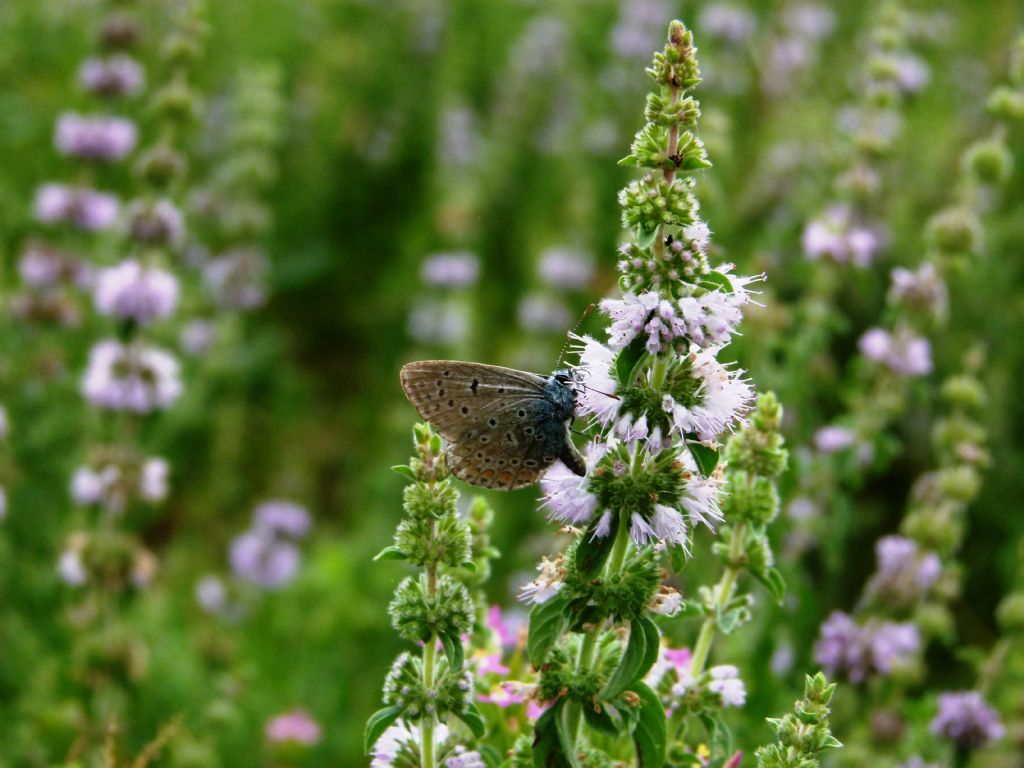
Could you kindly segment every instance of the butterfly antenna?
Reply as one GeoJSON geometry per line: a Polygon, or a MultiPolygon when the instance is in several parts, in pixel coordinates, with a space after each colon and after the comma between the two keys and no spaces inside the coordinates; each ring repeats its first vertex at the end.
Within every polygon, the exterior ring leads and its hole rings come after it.
{"type": "Polygon", "coordinates": [[[595,389],[580,381],[581,386],[588,390],[596,393],[616,400],[621,401],[620,397],[614,394],[595,389]]]}
{"type": "Polygon", "coordinates": [[[561,368],[565,357],[568,352],[576,331],[588,315],[595,305],[591,303],[586,308],[580,316],[567,336],[560,353],[555,366],[556,370],[561,368]]]}

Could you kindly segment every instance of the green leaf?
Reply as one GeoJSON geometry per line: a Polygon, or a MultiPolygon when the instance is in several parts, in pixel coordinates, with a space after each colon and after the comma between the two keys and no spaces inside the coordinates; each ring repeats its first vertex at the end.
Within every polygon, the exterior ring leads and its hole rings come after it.
{"type": "Polygon", "coordinates": [[[487,768],[499,768],[503,761],[501,753],[493,746],[489,744],[477,745],[477,750],[484,762],[487,768]]]}
{"type": "Polygon", "coordinates": [[[373,557],[373,561],[394,560],[402,560],[406,559],[406,555],[397,546],[391,545],[383,549],[373,557]]]}
{"type": "Polygon", "coordinates": [[[782,605],[786,592],[786,585],[783,577],[780,571],[776,568],[772,567],[763,571],[751,570],[752,575],[766,587],[778,605],[782,605]]]}
{"type": "Polygon", "coordinates": [[[691,454],[695,461],[702,476],[709,477],[714,471],[719,461],[719,451],[709,447],[695,440],[687,440],[687,446],[691,454]]]}
{"type": "Polygon", "coordinates": [[[700,718],[709,736],[709,746],[712,758],[725,758],[730,756],[734,753],[733,738],[730,730],[725,723],[720,710],[706,710],[700,714],[700,718]]]}
{"type": "Polygon", "coordinates": [[[606,537],[595,537],[594,532],[601,518],[594,520],[582,534],[575,550],[574,563],[577,573],[585,579],[591,579],[600,572],[613,546],[617,531],[619,516],[613,514],[611,529],[606,537]]]}
{"type": "Polygon", "coordinates": [[[567,598],[560,592],[536,606],[530,611],[527,642],[527,653],[530,661],[537,669],[542,665],[552,647],[559,637],[565,630],[568,624],[568,618],[566,614],[567,598]]]}
{"type": "Polygon", "coordinates": [[[628,346],[621,351],[616,359],[616,377],[620,386],[627,387],[631,385],[639,372],[638,367],[646,357],[646,348],[643,336],[637,336],[628,346]]]}
{"type": "Polygon", "coordinates": [[[732,293],[734,290],[731,282],[726,275],[718,271],[712,270],[701,277],[701,283],[709,285],[711,289],[720,288],[724,290],[728,293],[732,293]]]}
{"type": "Polygon", "coordinates": [[[615,669],[611,675],[600,695],[601,699],[613,699],[629,687],[642,676],[640,672],[647,656],[647,635],[644,630],[641,619],[632,621],[630,627],[630,633],[627,645],[615,669]]]}
{"type": "Polygon", "coordinates": [[[718,628],[722,633],[727,635],[732,633],[740,624],[740,620],[743,612],[739,607],[719,614],[716,620],[716,624],[718,628]]]}
{"type": "Polygon", "coordinates": [[[456,713],[456,716],[468,726],[476,739],[482,738],[485,734],[485,723],[481,714],[474,703],[469,703],[466,709],[460,713],[456,713]]]}
{"type": "Polygon", "coordinates": [[[374,745],[384,731],[392,724],[396,721],[403,711],[402,707],[392,706],[378,710],[370,717],[367,723],[364,733],[364,750],[365,754],[369,755],[374,745]]]}
{"type": "Polygon", "coordinates": [[[462,668],[464,661],[464,650],[460,637],[449,635],[441,635],[440,638],[451,669],[456,671],[462,668]]]}
{"type": "Polygon", "coordinates": [[[417,476],[412,468],[406,465],[396,465],[391,467],[391,470],[404,477],[414,482],[418,480],[417,476]]]}
{"type": "Polygon", "coordinates": [[[476,563],[472,561],[464,561],[460,567],[464,569],[475,573],[478,569],[476,563]]]}
{"type": "Polygon", "coordinates": [[[645,636],[646,644],[646,653],[639,672],[638,677],[643,678],[651,669],[657,661],[661,650],[660,641],[661,637],[659,629],[656,623],[648,616],[644,616],[639,621],[640,626],[645,636]]]}
{"type": "Polygon", "coordinates": [[[638,683],[633,689],[641,699],[637,721],[633,734],[639,768],[661,768],[665,763],[667,739],[667,724],[663,705],[656,694],[646,684],[638,683]]]}
{"type": "Polygon", "coordinates": [[[576,751],[574,747],[576,727],[579,721],[573,718],[573,714],[581,705],[577,702],[566,702],[556,717],[556,725],[562,752],[570,768],[580,768],[576,751]]]}
{"type": "Polygon", "coordinates": [[[639,167],[639,161],[633,155],[629,155],[617,161],[618,166],[631,167],[639,167]]]}
{"type": "Polygon", "coordinates": [[[624,726],[621,716],[607,704],[599,704],[595,706],[585,705],[583,709],[584,719],[593,730],[615,736],[619,735],[622,731],[624,726]],[[615,712],[614,717],[611,712],[615,712]]]}
{"type": "Polygon", "coordinates": [[[639,226],[634,230],[636,244],[639,248],[644,249],[648,248],[654,243],[658,236],[659,228],[656,227],[654,230],[648,230],[639,226]]]}
{"type": "Polygon", "coordinates": [[[672,571],[678,574],[684,569],[688,561],[685,548],[680,544],[672,544],[667,547],[672,571]]]}
{"type": "Polygon", "coordinates": [[[535,768],[572,768],[562,749],[558,731],[557,720],[564,702],[560,701],[544,712],[534,725],[533,758],[535,768]]]}

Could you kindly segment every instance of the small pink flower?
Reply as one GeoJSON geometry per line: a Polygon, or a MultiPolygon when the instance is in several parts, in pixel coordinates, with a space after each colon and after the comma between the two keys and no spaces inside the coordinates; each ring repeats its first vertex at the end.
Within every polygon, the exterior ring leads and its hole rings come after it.
{"type": "Polygon", "coordinates": [[[302,709],[295,709],[288,712],[278,715],[267,722],[265,729],[265,736],[271,743],[292,743],[310,746],[319,743],[322,735],[321,728],[317,722],[309,713],[302,709]]]}

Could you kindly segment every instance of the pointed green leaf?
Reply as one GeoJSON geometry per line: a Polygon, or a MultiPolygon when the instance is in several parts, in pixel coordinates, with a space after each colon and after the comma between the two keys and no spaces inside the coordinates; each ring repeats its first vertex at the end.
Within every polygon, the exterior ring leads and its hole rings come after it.
{"type": "Polygon", "coordinates": [[[658,227],[652,230],[648,230],[639,226],[634,230],[636,245],[642,249],[648,249],[656,241],[659,231],[658,227]]]}
{"type": "Polygon", "coordinates": [[[733,738],[730,730],[723,719],[721,710],[706,710],[700,714],[700,718],[707,731],[711,757],[724,759],[732,755],[734,751],[733,738]]]}
{"type": "Polygon", "coordinates": [[[560,592],[536,606],[530,611],[527,641],[527,652],[529,660],[534,666],[539,668],[543,663],[553,645],[568,626],[567,605],[567,598],[560,592]]]}
{"type": "MultiPolygon", "coordinates": [[[[660,639],[661,639],[660,631],[656,623],[648,616],[644,616],[639,621],[640,627],[645,636],[646,646],[646,653],[640,668],[638,675],[639,679],[645,677],[657,661],[661,651],[660,639]]],[[[634,627],[637,623],[638,622],[634,622],[634,627]]]]}
{"type": "Polygon", "coordinates": [[[391,467],[391,470],[404,477],[416,483],[417,479],[416,474],[412,468],[406,465],[396,465],[391,467]]]}
{"type": "Polygon", "coordinates": [[[687,446],[702,476],[709,477],[714,471],[717,466],[719,459],[719,451],[695,440],[687,440],[687,446]]]}
{"type": "Polygon", "coordinates": [[[642,620],[631,621],[629,639],[617,666],[611,675],[600,695],[601,699],[612,699],[628,688],[641,677],[640,672],[647,656],[647,635],[644,630],[642,620]]]}
{"type": "Polygon", "coordinates": [[[456,636],[446,635],[442,635],[440,638],[451,669],[456,670],[460,670],[464,662],[464,649],[460,638],[456,636]]]}
{"type": "Polygon", "coordinates": [[[558,732],[557,720],[564,703],[560,701],[544,712],[534,725],[533,758],[535,768],[571,768],[562,748],[558,732]]]}
{"type": "Polygon", "coordinates": [[[556,723],[559,740],[564,757],[571,768],[580,768],[574,743],[579,720],[573,717],[574,710],[578,713],[580,705],[578,702],[567,702],[561,707],[556,719],[556,723]]]}
{"type": "Polygon", "coordinates": [[[780,571],[776,568],[772,567],[762,571],[751,570],[752,575],[766,587],[778,605],[782,605],[786,592],[786,588],[785,581],[780,571]]]}
{"type": "Polygon", "coordinates": [[[715,270],[712,270],[701,276],[701,283],[710,289],[722,289],[728,293],[732,293],[734,290],[731,282],[728,277],[724,274],[715,270]]]}
{"type": "Polygon", "coordinates": [[[474,703],[470,703],[466,709],[460,713],[456,713],[456,716],[468,726],[476,739],[482,738],[486,733],[485,723],[481,714],[474,703]]]}
{"type": "Polygon", "coordinates": [[[638,336],[625,348],[620,352],[616,359],[616,377],[620,386],[626,387],[632,384],[639,372],[638,367],[647,355],[644,337],[638,336]]]}
{"type": "Polygon", "coordinates": [[[605,703],[596,706],[586,705],[583,708],[584,719],[591,728],[597,731],[615,736],[621,733],[624,726],[621,716],[609,705],[605,703]]]}
{"type": "Polygon", "coordinates": [[[633,733],[639,768],[662,768],[665,762],[667,742],[667,726],[664,708],[658,696],[645,684],[639,683],[631,688],[639,695],[641,702],[638,709],[638,717],[633,733]]]}
{"type": "Polygon", "coordinates": [[[607,536],[597,537],[593,534],[599,522],[599,518],[593,521],[582,534],[579,542],[576,547],[573,560],[577,573],[585,579],[593,578],[600,572],[613,546],[618,526],[618,516],[613,514],[611,528],[607,536]]]}
{"type": "Polygon", "coordinates": [[[373,557],[373,561],[394,560],[402,560],[406,559],[406,555],[396,546],[392,545],[384,548],[373,557]]]}
{"type": "Polygon", "coordinates": [[[369,755],[374,745],[382,734],[401,714],[403,710],[401,707],[391,706],[379,710],[370,717],[367,723],[364,733],[364,750],[365,754],[369,755]]]}
{"type": "Polygon", "coordinates": [[[668,552],[671,566],[673,571],[678,574],[684,569],[688,561],[688,559],[685,548],[680,544],[671,544],[668,548],[668,552]]]}

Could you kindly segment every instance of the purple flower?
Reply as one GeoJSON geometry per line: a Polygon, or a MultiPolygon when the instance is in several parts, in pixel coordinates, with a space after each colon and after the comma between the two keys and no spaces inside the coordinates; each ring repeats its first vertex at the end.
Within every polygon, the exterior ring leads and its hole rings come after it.
{"type": "Polygon", "coordinates": [[[889,293],[889,300],[912,309],[927,313],[937,318],[945,317],[948,309],[948,296],[945,283],[933,263],[924,263],[915,271],[897,267],[891,272],[891,285],[889,293]]]}
{"type": "Polygon", "coordinates": [[[302,709],[295,709],[276,716],[267,722],[265,729],[265,737],[272,743],[287,743],[308,746],[317,744],[321,739],[322,734],[320,725],[309,713],[302,709]]]}
{"type": "Polygon", "coordinates": [[[824,667],[830,675],[844,674],[854,683],[862,682],[874,675],[887,676],[897,669],[908,665],[920,649],[920,637],[916,626],[911,623],[883,622],[871,622],[861,625],[847,614],[835,610],[822,625],[814,650],[815,660],[824,667]]]}
{"type": "Polygon", "coordinates": [[[711,668],[709,672],[711,679],[707,686],[709,690],[720,695],[723,706],[730,706],[739,707],[745,705],[746,692],[744,684],[740,678],[738,669],[732,665],[720,665],[711,668]]]}
{"type": "Polygon", "coordinates": [[[167,408],[177,400],[182,392],[178,362],[172,355],[158,348],[136,345],[127,345],[115,340],[106,340],[96,343],[90,352],[89,363],[83,379],[82,390],[85,397],[95,406],[112,410],[124,410],[141,413],[167,408]]]}
{"type": "Polygon", "coordinates": [[[1002,738],[1005,730],[999,719],[997,712],[985,702],[980,693],[975,691],[960,691],[940,694],[938,705],[938,711],[930,726],[931,732],[952,741],[962,748],[973,749],[983,746],[989,742],[1002,738]]]}
{"type": "Polygon", "coordinates": [[[222,579],[214,575],[206,575],[195,584],[195,598],[197,603],[203,611],[214,615],[222,613],[227,604],[227,589],[222,579]]]}
{"type": "Polygon", "coordinates": [[[229,560],[232,568],[239,578],[266,589],[276,589],[284,586],[293,580],[298,571],[301,559],[299,551],[293,544],[279,540],[267,532],[258,530],[250,530],[239,535],[231,542],[229,550],[229,560]]]}
{"type": "Polygon", "coordinates": [[[705,7],[700,14],[698,27],[704,35],[720,38],[734,44],[746,41],[756,32],[756,18],[748,9],[725,2],[716,2],[705,7]]]}
{"type": "Polygon", "coordinates": [[[913,540],[897,535],[882,537],[876,544],[877,567],[866,587],[867,593],[880,600],[887,601],[897,607],[909,607],[925,595],[941,575],[942,567],[939,557],[934,553],[920,551],[918,545],[913,540]]]}
{"type": "Polygon", "coordinates": [[[303,537],[309,532],[311,525],[311,519],[307,510],[300,505],[290,501],[274,499],[260,503],[255,509],[253,514],[254,526],[256,530],[265,531],[273,535],[278,535],[298,539],[303,537]]]}
{"type": "Polygon", "coordinates": [[[904,376],[920,376],[930,373],[932,368],[930,343],[926,338],[914,335],[906,329],[901,329],[894,334],[879,328],[873,328],[864,333],[857,344],[865,357],[890,369],[893,373],[904,376]]]}
{"type": "Polygon", "coordinates": [[[88,92],[105,96],[122,96],[138,94],[144,84],[144,73],[141,65],[129,56],[122,54],[115,54],[104,58],[92,57],[85,60],[79,70],[79,84],[88,92]]]}
{"type": "MultiPolygon", "coordinates": [[[[548,511],[548,519],[562,523],[575,526],[585,525],[592,520],[597,510],[598,498],[589,491],[588,478],[579,476],[570,471],[562,462],[558,461],[543,476],[540,484],[543,495],[542,504],[548,511]]],[[[587,472],[588,476],[606,453],[608,446],[604,442],[593,441],[587,445],[585,453],[587,472]]]]}
{"type": "Polygon", "coordinates": [[[138,261],[130,259],[115,266],[102,270],[97,276],[94,295],[96,309],[100,314],[133,320],[141,324],[146,324],[157,318],[167,317],[174,312],[178,298],[178,281],[171,273],[155,268],[142,266],[138,261]]]}
{"type": "Polygon", "coordinates": [[[526,330],[536,332],[552,332],[563,333],[572,321],[571,314],[560,299],[541,293],[533,293],[526,296],[520,301],[518,309],[518,318],[520,326],[526,330]]]}
{"type": "Polygon", "coordinates": [[[412,310],[409,317],[408,330],[411,336],[418,341],[425,343],[447,345],[456,344],[467,338],[469,331],[469,309],[462,303],[429,299],[419,302],[412,310]]]}
{"type": "Polygon", "coordinates": [[[188,322],[182,330],[179,336],[179,345],[183,352],[190,356],[197,357],[204,355],[214,342],[215,332],[212,321],[203,319],[196,319],[188,322]]]}
{"type": "Polygon", "coordinates": [[[464,288],[472,285],[477,281],[479,273],[479,261],[475,255],[467,252],[439,253],[428,257],[421,266],[421,277],[425,284],[443,288],[464,288]]]}
{"type": "Polygon", "coordinates": [[[544,251],[539,258],[538,271],[541,278],[546,284],[553,288],[565,290],[576,290],[584,288],[590,283],[594,274],[594,266],[592,260],[584,253],[562,248],[551,248],[544,251]]]}
{"type": "Polygon", "coordinates": [[[131,121],[123,118],[104,116],[85,116],[74,113],[64,113],[58,118],[55,134],[55,144],[61,154],[88,160],[109,161],[122,158],[134,149],[137,138],[136,125],[131,121]]]}
{"type": "Polygon", "coordinates": [[[132,238],[143,244],[159,246],[178,245],[184,240],[185,228],[183,216],[179,209],[168,200],[161,199],[154,201],[135,200],[128,208],[128,230],[132,238]]]}
{"type": "Polygon", "coordinates": [[[854,222],[852,212],[846,205],[835,205],[807,224],[803,232],[802,243],[806,257],[812,261],[825,256],[840,264],[852,264],[859,267],[869,266],[882,243],[881,238],[875,230],[854,222]]]}
{"type": "Polygon", "coordinates": [[[266,257],[263,252],[255,248],[242,247],[227,251],[203,265],[203,277],[205,285],[219,306],[234,310],[250,310],[262,305],[266,298],[264,281],[268,266],[266,257]]]}
{"type": "Polygon", "coordinates": [[[851,446],[855,440],[855,434],[850,428],[832,425],[820,428],[814,435],[815,446],[820,453],[829,454],[837,452],[851,446]]]}
{"type": "Polygon", "coordinates": [[[68,222],[83,230],[94,231],[106,229],[112,226],[117,218],[119,210],[119,201],[112,195],[90,189],[48,182],[37,189],[34,204],[36,218],[45,223],[68,222]]]}

